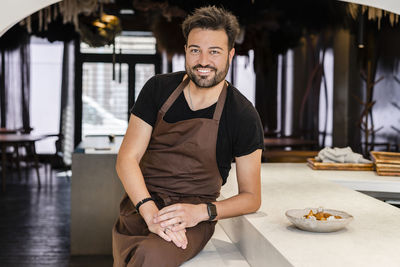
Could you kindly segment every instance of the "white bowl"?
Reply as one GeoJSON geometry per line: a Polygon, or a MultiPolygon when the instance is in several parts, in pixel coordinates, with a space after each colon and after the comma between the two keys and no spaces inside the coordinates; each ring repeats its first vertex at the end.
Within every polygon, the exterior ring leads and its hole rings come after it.
{"type": "Polygon", "coordinates": [[[353,218],[354,217],[345,212],[336,210],[328,209],[323,209],[323,212],[332,214],[334,216],[341,216],[343,219],[336,219],[328,221],[323,221],[303,218],[312,210],[314,214],[317,213],[318,208],[309,208],[307,209],[294,209],[286,211],[286,215],[289,220],[298,228],[302,230],[314,232],[332,232],[340,230],[350,223],[353,218]]]}

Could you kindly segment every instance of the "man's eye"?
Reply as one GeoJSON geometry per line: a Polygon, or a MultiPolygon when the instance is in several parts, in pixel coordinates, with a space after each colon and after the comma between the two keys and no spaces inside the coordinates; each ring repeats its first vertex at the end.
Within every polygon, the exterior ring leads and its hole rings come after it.
{"type": "Polygon", "coordinates": [[[219,51],[217,50],[212,50],[211,49],[210,54],[215,55],[219,54],[219,51]]]}
{"type": "Polygon", "coordinates": [[[193,49],[192,48],[191,53],[199,53],[199,50],[197,49],[193,49]]]}

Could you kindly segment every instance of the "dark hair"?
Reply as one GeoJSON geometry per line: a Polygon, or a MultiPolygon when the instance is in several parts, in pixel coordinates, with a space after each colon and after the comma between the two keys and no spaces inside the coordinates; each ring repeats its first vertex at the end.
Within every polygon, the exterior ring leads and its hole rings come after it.
{"type": "Polygon", "coordinates": [[[218,8],[214,6],[209,6],[196,9],[193,14],[187,17],[184,21],[182,25],[182,29],[185,40],[187,43],[188,36],[191,30],[195,28],[207,29],[216,30],[224,30],[228,37],[228,46],[229,50],[231,50],[238,35],[240,30],[238,21],[236,17],[230,12],[222,8],[218,8]]]}

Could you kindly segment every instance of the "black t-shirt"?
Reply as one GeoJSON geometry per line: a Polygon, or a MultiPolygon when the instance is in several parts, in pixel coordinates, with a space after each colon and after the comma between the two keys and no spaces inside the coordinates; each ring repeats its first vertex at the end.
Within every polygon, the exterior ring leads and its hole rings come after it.
{"type": "MultiPolygon", "coordinates": [[[[257,112],[251,103],[236,88],[229,84],[225,103],[221,117],[218,132],[216,152],[217,163],[224,185],[229,172],[233,158],[247,155],[253,152],[257,149],[263,149],[263,132],[261,122],[257,112]]],[[[179,72],[175,73],[157,75],[148,80],[141,91],[134,106],[130,112],[154,127],[159,109],[181,82],[186,72],[179,72]]],[[[194,118],[207,118],[212,119],[216,107],[216,103],[204,109],[193,111],[190,109],[182,92],[166,113],[164,119],[166,122],[171,123],[194,118]]]]}

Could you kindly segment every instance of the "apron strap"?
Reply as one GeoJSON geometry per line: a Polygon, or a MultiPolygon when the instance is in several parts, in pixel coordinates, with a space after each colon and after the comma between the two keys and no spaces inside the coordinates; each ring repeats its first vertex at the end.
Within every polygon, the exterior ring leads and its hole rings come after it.
{"type": "Polygon", "coordinates": [[[187,85],[189,82],[189,77],[186,77],[179,85],[164,103],[160,110],[161,114],[164,115],[170,107],[175,101],[183,90],[187,85]]]}
{"type": "Polygon", "coordinates": [[[219,96],[218,100],[217,105],[214,112],[213,120],[220,121],[220,120],[224,106],[226,98],[227,92],[227,83],[228,82],[224,81],[224,86],[219,96]]]}
{"type": "MultiPolygon", "coordinates": [[[[164,115],[179,96],[183,90],[188,84],[190,80],[187,76],[179,85],[164,103],[160,110],[160,115],[164,115]]],[[[226,98],[227,92],[227,83],[225,80],[224,85],[224,86],[219,96],[213,117],[213,120],[220,121],[226,98]]]]}

